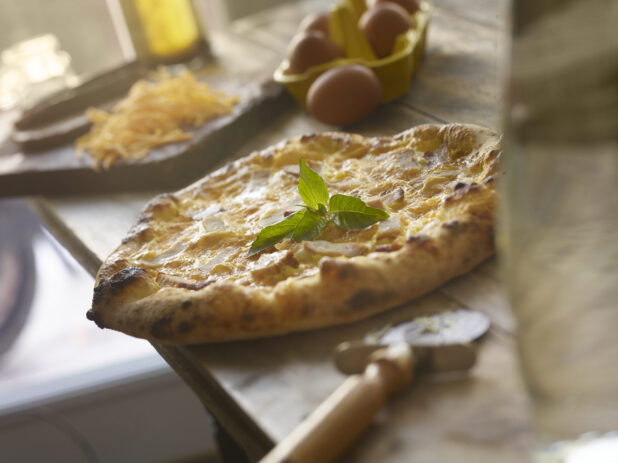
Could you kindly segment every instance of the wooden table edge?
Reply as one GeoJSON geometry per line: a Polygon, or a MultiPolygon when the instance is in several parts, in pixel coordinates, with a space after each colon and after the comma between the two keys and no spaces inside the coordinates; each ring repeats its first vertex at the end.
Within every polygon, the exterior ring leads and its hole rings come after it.
{"type": "MultiPolygon", "coordinates": [[[[185,347],[180,347],[151,343],[154,348],[175,372],[179,375],[198,397],[207,409],[221,425],[245,451],[252,460],[258,460],[274,446],[274,440],[264,432],[232,398],[209,371],[203,368],[199,368],[190,359],[185,347]]],[[[52,234],[84,268],[91,276],[95,277],[102,262],[100,258],[94,253],[60,220],[53,207],[48,201],[40,197],[31,197],[28,201],[30,205],[41,218],[44,224],[52,234]]]]}

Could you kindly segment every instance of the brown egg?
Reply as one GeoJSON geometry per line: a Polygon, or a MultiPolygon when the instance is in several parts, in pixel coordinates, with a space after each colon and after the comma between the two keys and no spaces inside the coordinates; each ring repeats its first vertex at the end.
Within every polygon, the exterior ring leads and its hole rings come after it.
{"type": "Polygon", "coordinates": [[[413,14],[421,8],[416,0],[372,0],[369,4],[370,7],[373,7],[377,5],[390,2],[397,4],[405,9],[409,14],[413,14]]]}
{"type": "Polygon", "coordinates": [[[330,125],[343,126],[357,122],[370,114],[378,105],[381,94],[381,85],[373,71],[367,67],[356,64],[334,67],[325,72],[316,79],[309,89],[307,96],[307,106],[310,114],[318,120],[330,125]]]}
{"type": "Polygon", "coordinates": [[[397,4],[386,2],[367,10],[361,17],[359,21],[359,28],[362,30],[377,56],[381,58],[385,57],[391,54],[395,41],[396,37],[412,27],[409,16],[406,10],[397,4]]]}
{"type": "Polygon", "coordinates": [[[328,12],[322,12],[318,13],[314,13],[307,16],[302,20],[299,26],[299,31],[318,31],[323,33],[326,37],[330,37],[330,18],[328,12]]]}
{"type": "Polygon", "coordinates": [[[310,67],[330,61],[343,56],[341,50],[328,38],[323,33],[315,31],[308,31],[296,35],[288,47],[288,58],[289,64],[287,74],[299,74],[304,73],[310,67]]]}

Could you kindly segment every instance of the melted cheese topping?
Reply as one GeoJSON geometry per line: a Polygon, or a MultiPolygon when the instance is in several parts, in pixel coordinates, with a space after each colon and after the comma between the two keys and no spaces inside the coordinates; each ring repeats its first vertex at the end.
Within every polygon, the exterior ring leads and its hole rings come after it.
{"type": "Polygon", "coordinates": [[[317,273],[319,260],[325,256],[355,256],[400,249],[411,235],[436,233],[441,224],[483,210],[494,210],[495,192],[490,177],[496,172],[498,139],[492,132],[464,126],[423,126],[392,138],[369,139],[345,134],[322,134],[297,138],[230,165],[214,173],[201,182],[180,192],[164,201],[164,206],[153,207],[150,221],[137,227],[147,228],[147,239],[139,238],[139,245],[120,248],[121,258],[129,264],[155,272],[159,285],[196,286],[206,281],[229,280],[248,285],[271,286],[291,276],[301,278],[317,273]],[[331,195],[337,193],[358,196],[372,206],[382,208],[389,212],[390,218],[361,230],[348,230],[329,225],[317,241],[298,243],[287,240],[251,258],[246,257],[249,246],[263,227],[282,220],[286,214],[298,210],[302,201],[298,193],[298,163],[301,156],[325,179],[331,195]]]}

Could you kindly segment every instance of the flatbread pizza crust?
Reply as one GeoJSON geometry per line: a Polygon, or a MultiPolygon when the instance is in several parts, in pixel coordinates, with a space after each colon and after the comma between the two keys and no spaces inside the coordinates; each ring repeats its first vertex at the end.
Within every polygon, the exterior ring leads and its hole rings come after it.
{"type": "Polygon", "coordinates": [[[227,165],[185,189],[158,197],[149,203],[118,249],[105,261],[97,275],[92,307],[87,316],[101,326],[160,343],[187,344],[260,337],[351,322],[375,314],[427,293],[453,277],[466,273],[492,254],[496,197],[495,181],[500,153],[500,137],[489,129],[463,124],[418,126],[393,137],[368,138],[348,133],[322,133],[296,137],[227,165]],[[369,204],[387,210],[391,218],[362,230],[342,230],[331,224],[316,241],[297,243],[287,240],[250,258],[246,253],[259,230],[298,209],[298,161],[302,156],[325,180],[331,193],[356,195],[369,204]]]}

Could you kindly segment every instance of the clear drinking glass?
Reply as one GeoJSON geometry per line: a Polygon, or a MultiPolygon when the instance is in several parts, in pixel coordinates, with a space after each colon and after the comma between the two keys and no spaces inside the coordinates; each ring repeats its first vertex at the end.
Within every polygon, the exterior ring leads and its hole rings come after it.
{"type": "Polygon", "coordinates": [[[518,322],[518,342],[523,374],[530,394],[537,447],[534,460],[541,462],[618,462],[618,3],[614,0],[573,0],[566,2],[551,0],[522,0],[514,3],[512,41],[504,158],[503,198],[498,239],[511,303],[518,322]]]}

